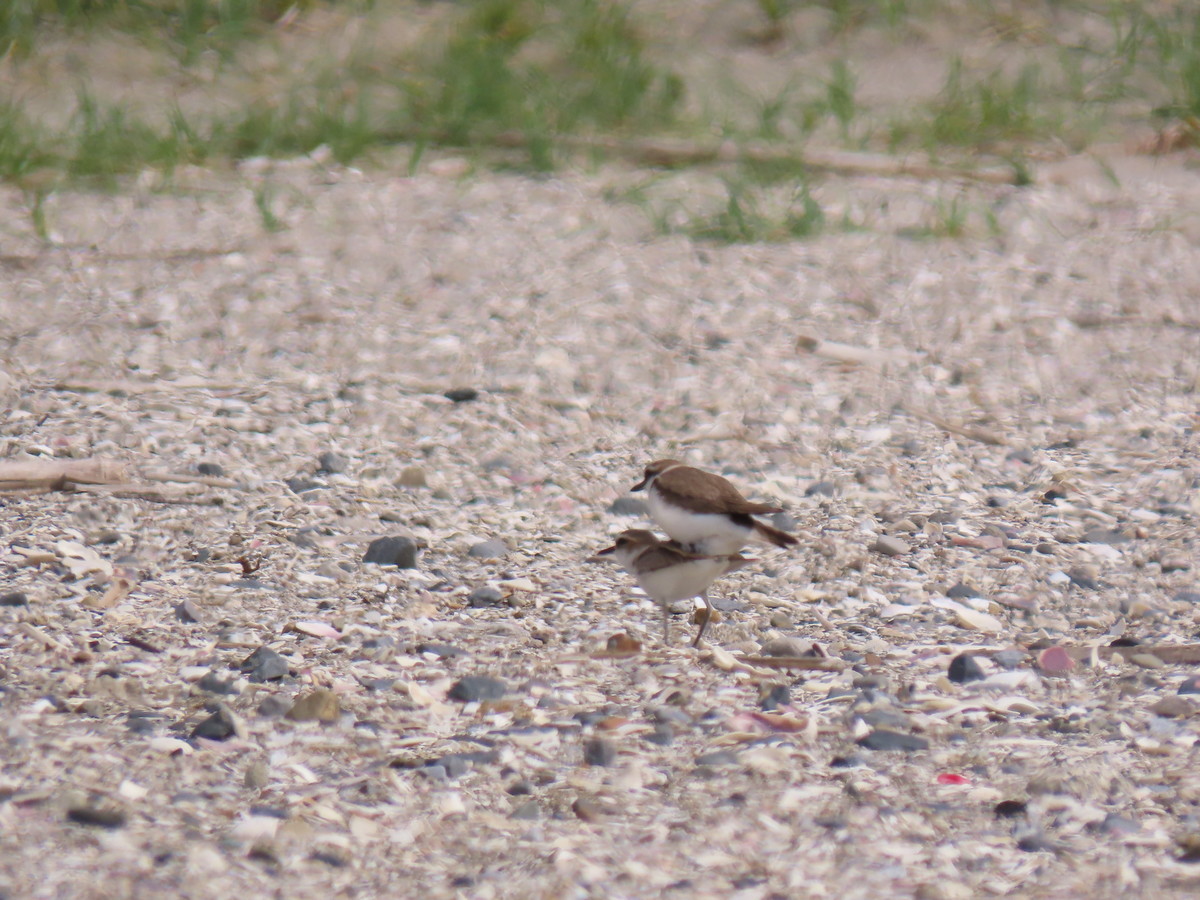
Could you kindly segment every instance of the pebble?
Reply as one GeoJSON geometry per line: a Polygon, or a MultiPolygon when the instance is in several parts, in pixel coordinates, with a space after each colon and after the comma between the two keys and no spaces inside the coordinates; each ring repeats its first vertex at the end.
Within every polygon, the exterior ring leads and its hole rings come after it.
{"type": "Polygon", "coordinates": [[[608,510],[610,514],[634,517],[648,517],[648,506],[642,499],[628,495],[624,495],[613,501],[608,510]]]}
{"type": "Polygon", "coordinates": [[[1186,678],[1180,685],[1177,692],[1179,694],[1200,694],[1200,675],[1193,675],[1186,678]]]}
{"type": "Polygon", "coordinates": [[[904,540],[890,535],[886,535],[878,538],[870,545],[869,550],[887,556],[893,557],[905,554],[911,551],[911,546],[904,540]]]}
{"type": "Polygon", "coordinates": [[[197,688],[213,694],[234,695],[240,693],[235,683],[235,679],[222,679],[215,670],[210,670],[197,681],[197,688]]]}
{"type": "Polygon", "coordinates": [[[952,599],[968,599],[981,597],[983,596],[978,590],[960,582],[946,590],[946,596],[952,599]]]}
{"type": "Polygon", "coordinates": [[[1006,669],[1012,669],[1022,665],[1027,655],[1025,651],[1017,649],[1007,649],[996,652],[992,656],[992,661],[997,665],[1006,669]]]}
{"type": "Polygon", "coordinates": [[[434,642],[422,642],[415,647],[418,654],[431,654],[440,658],[452,658],[469,656],[469,652],[461,648],[449,644],[434,642]]]}
{"type": "Polygon", "coordinates": [[[67,810],[67,820],[83,825],[108,829],[115,829],[123,827],[127,822],[127,815],[121,810],[97,808],[89,806],[74,806],[67,810]]]}
{"type": "Polygon", "coordinates": [[[1099,584],[1095,577],[1085,569],[1077,568],[1071,570],[1067,573],[1071,584],[1087,590],[1099,590],[1099,584]]]}
{"type": "Polygon", "coordinates": [[[467,598],[470,608],[483,608],[497,606],[503,603],[503,595],[500,590],[491,586],[486,585],[473,589],[467,598]]]}
{"type": "Polygon", "coordinates": [[[202,462],[197,465],[196,470],[199,475],[211,477],[224,477],[225,471],[220,464],[213,462],[202,462]]]}
{"type": "Polygon", "coordinates": [[[240,663],[239,667],[251,681],[262,682],[275,680],[288,676],[290,669],[287,660],[278,653],[267,646],[263,645],[253,652],[240,663]]]}
{"type": "Polygon", "coordinates": [[[253,790],[263,790],[269,783],[270,769],[268,763],[261,758],[250,763],[247,767],[243,777],[243,786],[253,790]]]}
{"type": "Polygon", "coordinates": [[[653,731],[645,736],[645,740],[654,744],[661,746],[668,746],[674,743],[675,731],[671,724],[667,722],[658,722],[655,726],[653,731]]]}
{"type": "Polygon", "coordinates": [[[964,652],[954,657],[948,665],[948,677],[951,682],[962,684],[985,678],[985,673],[973,656],[964,652]]]}
{"type": "Polygon", "coordinates": [[[190,599],[186,599],[173,607],[176,616],[181,622],[188,623],[199,623],[202,619],[201,613],[195,602],[190,599]]]}
{"type": "Polygon", "coordinates": [[[764,684],[765,691],[760,691],[760,708],[764,711],[773,711],[782,706],[787,706],[791,702],[790,689],[784,684],[775,684],[768,687],[764,684]]]}
{"type": "Polygon", "coordinates": [[[457,404],[473,401],[478,398],[479,394],[478,390],[468,387],[458,387],[446,391],[443,395],[448,399],[457,404]]]}
{"type": "Polygon", "coordinates": [[[1196,705],[1191,701],[1177,694],[1162,698],[1150,707],[1152,712],[1159,716],[1170,718],[1189,718],[1196,713],[1196,705]]]}
{"type": "Polygon", "coordinates": [[[885,729],[876,729],[857,741],[858,745],[870,750],[879,751],[898,750],[908,752],[929,749],[929,740],[919,736],[885,729]]]}
{"type": "Polygon", "coordinates": [[[831,481],[818,481],[810,484],[805,490],[805,497],[821,496],[834,497],[837,493],[837,487],[835,483],[831,481]]]}
{"type": "Polygon", "coordinates": [[[761,646],[761,655],[772,657],[798,657],[812,655],[812,642],[790,637],[778,637],[763,642],[761,646]]]}
{"type": "Polygon", "coordinates": [[[582,821],[592,823],[603,820],[604,816],[604,810],[599,804],[586,798],[580,797],[574,801],[571,808],[575,815],[582,821]]]}
{"type": "Polygon", "coordinates": [[[406,488],[420,488],[427,487],[428,483],[425,471],[422,467],[413,465],[404,468],[396,482],[398,486],[406,488]]]}
{"type": "Polygon", "coordinates": [[[610,767],[615,764],[617,757],[617,748],[613,742],[604,738],[596,737],[588,740],[584,743],[583,750],[584,760],[586,764],[591,766],[610,767]]]}
{"type": "Polygon", "coordinates": [[[327,723],[337,722],[340,714],[340,706],[336,695],[332,691],[321,689],[312,691],[298,698],[286,714],[286,718],[295,721],[317,721],[327,723]]]}
{"type": "Polygon", "coordinates": [[[1186,556],[1176,555],[1162,557],[1159,562],[1162,573],[1170,573],[1180,571],[1188,571],[1192,566],[1192,561],[1186,556]]]}
{"type": "Polygon", "coordinates": [[[996,818],[1013,818],[1025,815],[1027,808],[1027,803],[1024,801],[1011,799],[998,802],[992,810],[996,818]]]}
{"type": "Polygon", "coordinates": [[[511,814],[511,818],[515,820],[531,821],[539,819],[541,815],[540,807],[537,802],[533,800],[529,800],[517,806],[511,814]]]}
{"type": "Polygon", "coordinates": [[[344,456],[332,451],[325,451],[319,455],[317,462],[317,472],[321,474],[339,474],[345,472],[349,464],[349,460],[344,456]]]}
{"type": "MultiPolygon", "coordinates": [[[[1200,603],[1200,591],[1195,591],[1185,590],[1174,595],[1174,601],[1184,603],[1200,603]]],[[[3,604],[6,605],[13,605],[11,604],[3,604]]]]}
{"type": "Polygon", "coordinates": [[[28,600],[25,594],[19,591],[15,591],[0,595],[0,606],[6,607],[27,606],[28,600]]]}
{"type": "Polygon", "coordinates": [[[501,680],[487,676],[466,676],[458,681],[449,689],[448,697],[465,703],[476,702],[487,700],[497,700],[503,697],[507,690],[507,685],[501,680]]]}
{"type": "Polygon", "coordinates": [[[287,698],[276,695],[269,695],[260,702],[257,708],[258,715],[267,718],[277,718],[286,714],[290,709],[292,704],[287,698]]]}
{"type": "Polygon", "coordinates": [[[1163,660],[1151,653],[1140,653],[1129,656],[1130,662],[1140,667],[1148,669],[1162,669],[1165,665],[1163,660]]]}
{"type": "Polygon", "coordinates": [[[291,478],[284,479],[284,483],[293,493],[300,494],[311,491],[324,488],[325,485],[304,476],[295,476],[291,478]]]}
{"type": "Polygon", "coordinates": [[[468,551],[468,555],[473,558],[480,559],[498,559],[504,557],[510,550],[503,540],[493,539],[474,544],[468,551]]]}
{"type": "Polygon", "coordinates": [[[702,754],[696,757],[695,762],[696,766],[714,767],[728,765],[736,765],[738,762],[738,757],[736,753],[730,750],[719,750],[702,754]]]}
{"type": "Polygon", "coordinates": [[[776,528],[786,532],[792,532],[797,528],[798,522],[793,516],[786,512],[780,512],[772,515],[771,520],[771,524],[776,528]]]}
{"type": "Polygon", "coordinates": [[[1113,545],[1129,542],[1131,538],[1117,530],[1099,528],[1091,529],[1084,533],[1080,539],[1080,543],[1093,543],[1113,545]]]}
{"type": "Polygon", "coordinates": [[[1064,675],[1076,667],[1076,661],[1062,646],[1054,645],[1041,650],[1037,658],[1038,667],[1047,674],[1054,675],[1064,675]]]}
{"type": "Polygon", "coordinates": [[[1001,632],[1005,626],[996,616],[967,607],[962,607],[954,610],[956,623],[962,627],[972,630],[995,634],[1001,632]]]}
{"type": "Polygon", "coordinates": [[[224,741],[236,734],[236,723],[233,715],[226,707],[221,706],[217,711],[199,723],[191,733],[191,738],[204,738],[217,741],[224,741]]]}
{"type": "Polygon", "coordinates": [[[376,538],[370,543],[363,557],[363,562],[367,564],[392,565],[402,568],[417,568],[417,543],[410,538],[398,536],[376,538]]]}

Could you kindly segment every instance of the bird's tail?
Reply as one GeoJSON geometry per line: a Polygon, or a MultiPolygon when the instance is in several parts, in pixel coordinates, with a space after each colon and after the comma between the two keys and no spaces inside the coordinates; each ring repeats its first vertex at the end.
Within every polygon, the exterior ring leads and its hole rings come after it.
{"type": "Polygon", "coordinates": [[[761,522],[755,521],[755,532],[758,537],[776,546],[785,548],[798,544],[799,540],[795,537],[781,530],[765,524],[761,522]]]}

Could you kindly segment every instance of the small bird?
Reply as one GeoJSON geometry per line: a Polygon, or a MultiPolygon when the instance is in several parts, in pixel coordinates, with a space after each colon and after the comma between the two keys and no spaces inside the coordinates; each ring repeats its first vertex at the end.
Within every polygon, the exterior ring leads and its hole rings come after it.
{"type": "Polygon", "coordinates": [[[742,568],[755,560],[737,554],[721,555],[699,555],[687,552],[674,541],[662,541],[650,531],[632,528],[621,533],[613,545],[597,552],[596,558],[612,555],[637,581],[642,590],[661,607],[663,615],[664,641],[669,641],[669,603],[699,596],[706,603],[706,615],[691,646],[698,646],[713,612],[706,591],[717,578],[742,568]]]}
{"type": "Polygon", "coordinates": [[[631,488],[632,492],[646,489],[648,510],[654,521],[687,551],[703,555],[734,555],[755,537],[781,547],[787,547],[799,543],[792,535],[758,521],[752,516],[782,512],[781,508],[747,500],[727,479],[684,464],[678,460],[665,459],[652,462],[646,467],[643,480],[631,488]]]}

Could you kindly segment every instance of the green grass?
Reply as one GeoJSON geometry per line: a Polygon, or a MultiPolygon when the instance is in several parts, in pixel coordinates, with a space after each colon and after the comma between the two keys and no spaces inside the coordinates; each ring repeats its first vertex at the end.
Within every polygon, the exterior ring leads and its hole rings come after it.
{"type": "Polygon", "coordinates": [[[781,201],[779,190],[769,190],[740,173],[722,179],[724,200],[715,204],[653,196],[649,185],[634,189],[611,199],[629,202],[641,207],[659,234],[684,234],[696,240],[724,244],[791,241],[812,238],[826,229],[826,214],[804,179],[792,179],[787,197],[781,201]]]}
{"type": "Polygon", "coordinates": [[[426,68],[426,73],[400,85],[406,98],[403,118],[412,138],[460,146],[490,142],[496,135],[515,132],[525,136],[530,165],[537,169],[549,166],[553,135],[589,131],[657,130],[671,124],[683,93],[683,82],[674,74],[650,62],[641,39],[623,6],[598,0],[578,0],[560,5],[516,0],[483,0],[467,14],[444,46],[426,68]],[[539,47],[529,50],[536,37],[539,47]]]}
{"type": "Polygon", "coordinates": [[[945,147],[989,148],[1016,142],[1043,139],[1053,134],[1056,126],[1061,123],[1042,100],[1047,90],[1038,68],[1031,65],[1024,67],[1014,78],[995,71],[978,78],[966,79],[960,59],[954,59],[949,66],[945,84],[939,96],[917,115],[893,122],[888,143],[894,149],[915,143],[933,155],[945,147]]]}
{"type": "MultiPolygon", "coordinates": [[[[110,185],[128,173],[257,156],[290,157],[327,145],[338,162],[350,163],[390,145],[407,144],[413,171],[429,147],[466,148],[489,164],[547,171],[564,161],[561,138],[579,135],[751,139],[802,149],[802,142],[870,150],[917,151],[970,164],[987,154],[1018,166],[1030,146],[1085,148],[1117,107],[1125,125],[1171,121],[1200,132],[1200,11],[1184,5],[1153,14],[1142,4],[1062,0],[1061,13],[1089,18],[1090,27],[1050,31],[1040,15],[1018,6],[1002,41],[1022,54],[1008,69],[971,71],[959,60],[950,60],[939,95],[900,114],[870,106],[872,69],[854,51],[859,29],[904,26],[959,8],[933,0],[819,0],[828,34],[790,36],[800,45],[837,40],[824,73],[809,65],[773,96],[758,100],[750,83],[733,86],[729,99],[699,92],[701,112],[685,112],[685,85],[643,30],[640,9],[620,0],[484,0],[439,7],[420,45],[382,50],[373,42],[299,66],[270,56],[287,50],[279,20],[336,4],[354,15],[375,6],[369,0],[0,0],[0,47],[8,51],[10,70],[36,69],[38,48],[51,38],[129,34],[172,52],[171,77],[194,89],[198,79],[253,76],[259,50],[240,55],[246,44],[261,41],[275,92],[226,106],[114,105],[80,72],[73,116],[58,126],[36,118],[16,98],[0,103],[0,177],[37,192],[69,178],[110,185]]],[[[783,157],[776,162],[723,164],[716,170],[727,178],[720,204],[668,205],[653,213],[665,229],[715,241],[797,240],[844,226],[829,222],[808,187],[813,174],[783,157]]],[[[923,233],[941,238],[977,232],[986,216],[951,197],[935,204],[923,233]]],[[[812,11],[798,0],[757,0],[757,15],[775,26],[812,11]]],[[[281,225],[271,196],[256,199],[265,228],[281,225]]],[[[978,0],[965,13],[986,18],[994,14],[978,0]]],[[[370,17],[357,23],[368,34],[370,17]]]]}
{"type": "MultiPolygon", "coordinates": [[[[147,39],[162,39],[186,61],[193,61],[201,51],[211,48],[227,55],[238,42],[261,35],[265,29],[294,7],[302,9],[314,5],[312,0],[148,0],[5,0],[0,5],[0,55],[12,53],[20,57],[34,52],[40,39],[55,28],[91,33],[103,28],[134,34],[147,39]]],[[[371,0],[355,0],[365,9],[371,0]]]]}

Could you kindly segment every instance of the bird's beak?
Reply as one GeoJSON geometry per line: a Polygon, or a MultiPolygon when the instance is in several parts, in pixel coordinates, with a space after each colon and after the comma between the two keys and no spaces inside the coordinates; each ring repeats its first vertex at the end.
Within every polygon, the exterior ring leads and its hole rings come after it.
{"type": "Polygon", "coordinates": [[[614,545],[598,551],[592,556],[587,559],[588,562],[605,562],[607,561],[606,557],[610,555],[616,551],[617,547],[614,545]]]}
{"type": "Polygon", "coordinates": [[[648,477],[644,477],[641,481],[629,489],[631,492],[635,492],[643,490],[646,486],[649,479],[648,477]]]}

